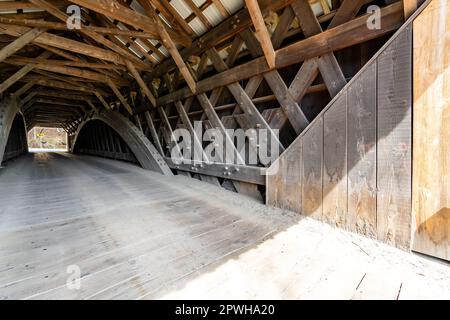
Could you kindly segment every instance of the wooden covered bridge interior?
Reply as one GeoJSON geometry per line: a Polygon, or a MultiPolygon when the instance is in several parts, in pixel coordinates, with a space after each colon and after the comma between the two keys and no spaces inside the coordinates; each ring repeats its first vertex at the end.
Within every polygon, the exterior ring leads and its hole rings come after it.
{"type": "MultiPolygon", "coordinates": [[[[257,245],[306,216],[403,250],[417,252],[446,261],[450,261],[450,35],[450,3],[446,0],[37,0],[1,1],[0,8],[0,157],[4,167],[0,171],[0,273],[0,298],[157,298],[178,279],[184,279],[230,255],[257,245]],[[265,129],[272,143],[269,153],[281,155],[269,163],[238,156],[232,164],[222,161],[178,163],[172,156],[177,128],[191,133],[191,147],[204,149],[203,133],[214,127],[231,143],[230,152],[240,152],[229,130],[265,129]],[[63,128],[68,134],[69,153],[28,153],[27,132],[35,127],[63,128]],[[67,265],[81,265],[83,288],[73,291],[65,289],[67,265]]],[[[260,149],[262,141],[245,140],[245,150],[260,149]]],[[[283,294],[279,297],[303,297],[283,294]]]]}

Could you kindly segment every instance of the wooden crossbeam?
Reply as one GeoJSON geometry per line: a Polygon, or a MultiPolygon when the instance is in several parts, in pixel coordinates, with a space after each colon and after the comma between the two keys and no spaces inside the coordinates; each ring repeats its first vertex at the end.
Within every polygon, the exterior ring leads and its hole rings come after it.
{"type": "MultiPolygon", "coordinates": [[[[0,94],[4,92],[10,87],[35,68],[36,67],[32,64],[27,64],[6,80],[1,84],[0,85],[0,94]]],[[[52,53],[50,52],[45,52],[39,56],[39,58],[44,60],[52,55],[52,53]]]]}
{"type": "Polygon", "coordinates": [[[33,69],[33,74],[26,75],[22,80],[26,81],[35,80],[47,80],[58,81],[67,85],[71,85],[75,87],[84,88],[86,92],[90,91],[93,95],[94,88],[90,84],[90,82],[96,82],[90,80],[65,76],[37,69],[33,69]]]}
{"type": "MultiPolygon", "coordinates": [[[[95,11],[104,15],[118,20],[126,24],[134,26],[147,32],[151,32],[159,34],[158,26],[153,19],[150,18],[124,6],[115,0],[99,0],[95,1],[85,0],[71,0],[69,1],[91,10],[95,11]]],[[[172,30],[167,30],[168,33],[175,43],[185,46],[189,46],[191,43],[190,39],[172,30]]]]}
{"type": "Polygon", "coordinates": [[[96,96],[101,103],[104,107],[107,110],[111,110],[111,108],[100,93],[97,91],[94,92],[96,96]]]}
{"type": "MultiPolygon", "coordinates": [[[[194,41],[192,45],[180,51],[180,54],[184,60],[192,56],[199,55],[208,49],[232,38],[252,25],[252,21],[248,10],[244,8],[217,26],[212,30],[206,33],[194,41]]],[[[260,0],[258,1],[263,17],[271,11],[276,12],[292,3],[293,0],[273,1],[275,0],[260,0]]],[[[171,59],[167,59],[157,66],[153,72],[153,77],[159,77],[173,69],[173,62],[171,59]]]]}
{"type": "Polygon", "coordinates": [[[248,9],[260,43],[267,61],[269,68],[271,69],[275,68],[275,59],[276,61],[275,51],[271,39],[264,21],[264,19],[258,4],[257,0],[245,0],[248,9]]]}
{"type": "Polygon", "coordinates": [[[43,114],[59,116],[61,115],[64,116],[72,116],[76,115],[80,116],[80,112],[70,108],[60,107],[53,105],[40,104],[36,104],[31,107],[25,111],[26,116],[27,115],[34,112],[37,112],[42,115],[43,114]]]}
{"type": "MultiPolygon", "coordinates": [[[[228,89],[232,94],[235,98],[240,108],[247,114],[253,118],[254,124],[253,128],[256,128],[258,126],[262,129],[268,130],[272,137],[278,144],[280,148],[280,151],[284,151],[284,147],[266,121],[262,116],[254,104],[251,99],[244,90],[239,83],[234,83],[227,86],[228,89]]],[[[218,52],[214,49],[207,50],[207,53],[216,68],[221,73],[229,68],[221,58],[218,52]]]]}
{"type": "MultiPolygon", "coordinates": [[[[76,67],[79,68],[101,69],[114,70],[126,70],[126,67],[121,65],[117,65],[105,63],[96,63],[77,61],[58,60],[54,59],[33,58],[21,57],[17,56],[13,56],[5,60],[6,63],[12,63],[16,65],[39,64],[48,64],[54,66],[76,67]]],[[[151,71],[151,68],[147,68],[146,71],[151,71]]]]}
{"type": "MultiPolygon", "coordinates": [[[[286,115],[297,134],[301,133],[304,129],[308,126],[309,122],[299,105],[292,97],[284,81],[276,69],[274,70],[263,74],[264,78],[277,98],[286,115]]],[[[258,48],[256,46],[257,42],[252,31],[247,30],[241,34],[245,40],[249,50],[254,57],[260,56],[258,48]]]]}
{"type": "MultiPolygon", "coordinates": [[[[85,55],[119,64],[125,65],[124,59],[118,54],[114,52],[94,46],[60,36],[44,32],[38,36],[33,41],[33,43],[54,47],[72,52],[74,52],[85,55]]],[[[32,29],[31,28],[10,25],[0,24],[0,27],[4,33],[14,36],[22,36],[32,29]]]]}
{"type": "MultiPolygon", "coordinates": [[[[117,78],[111,78],[99,73],[94,72],[86,70],[63,66],[59,66],[48,64],[37,63],[35,64],[31,64],[23,68],[25,69],[28,68],[28,72],[34,69],[38,69],[61,74],[65,75],[69,75],[83,79],[97,81],[103,83],[110,79],[117,84],[126,85],[129,83],[123,79],[117,78]]],[[[24,76],[25,74],[21,75],[24,76]]]]}
{"type": "MultiPolygon", "coordinates": [[[[286,7],[283,11],[278,24],[272,36],[271,40],[275,49],[277,49],[281,46],[282,42],[286,36],[287,32],[291,25],[295,17],[293,12],[290,7],[286,7]]],[[[258,75],[249,79],[245,91],[250,98],[253,98],[257,90],[264,79],[262,75],[258,75]]],[[[247,37],[246,42],[253,42],[254,38],[250,37],[247,37]]],[[[233,114],[236,114],[240,106],[236,106],[235,111],[234,109],[233,114]]],[[[245,33],[241,33],[241,37],[240,35],[239,38],[246,35],[245,33]]],[[[256,48],[256,46],[251,43],[247,45],[252,46],[256,48]]]]}
{"type": "Polygon", "coordinates": [[[93,111],[97,114],[99,113],[97,112],[99,112],[97,108],[92,102],[93,101],[87,100],[86,101],[87,103],[93,111]]]}
{"type": "MultiPolygon", "coordinates": [[[[87,61],[85,57],[79,57],[73,54],[67,52],[63,50],[49,46],[42,44],[35,44],[40,47],[42,47],[41,48],[51,52],[58,56],[62,57],[72,62],[79,63],[86,63],[87,61]]],[[[104,74],[108,76],[114,76],[110,70],[102,69],[98,69],[92,68],[89,66],[85,66],[87,67],[94,71],[104,74]]],[[[107,62],[103,60],[98,61],[103,64],[107,64],[107,62]]],[[[121,65],[121,67],[125,69],[125,66],[121,65]]],[[[84,66],[80,66],[78,67],[82,67],[84,66]]]]}
{"type": "MultiPolygon", "coordinates": [[[[344,82],[339,74],[339,67],[333,56],[329,54],[323,56],[320,58],[314,58],[304,61],[296,76],[290,86],[289,90],[296,101],[301,101],[309,88],[318,75],[320,67],[325,76],[324,77],[328,82],[327,86],[329,91],[332,96],[336,95],[339,87],[343,86],[344,82]],[[337,83],[341,85],[336,86],[330,85],[330,81],[333,81],[333,73],[327,73],[327,64],[329,69],[338,71],[334,73],[334,78],[338,79],[337,83]]],[[[328,27],[330,29],[347,22],[353,18],[367,1],[363,0],[344,0],[328,27]]],[[[319,33],[320,24],[318,27],[316,21],[311,15],[311,13],[307,14],[310,10],[304,10],[300,7],[295,8],[295,2],[292,6],[298,17],[303,17],[304,19],[303,25],[307,28],[306,31],[307,34],[314,34],[319,33]]]]}
{"type": "Polygon", "coordinates": [[[176,103],[175,101],[175,106],[182,122],[189,132],[191,133],[194,145],[194,152],[197,151],[201,150],[201,155],[197,155],[197,157],[201,157],[201,159],[207,159],[206,155],[203,150],[202,141],[200,136],[199,138],[189,118],[185,108],[181,101],[177,101],[176,103]]]}
{"type": "MultiPolygon", "coordinates": [[[[27,10],[35,10],[40,8],[28,1],[22,1],[24,0],[20,1],[1,1],[0,4],[0,11],[8,11],[27,10]]],[[[62,0],[51,0],[51,3],[55,5],[55,6],[62,7],[67,5],[66,1],[62,0]]]]}
{"type": "MultiPolygon", "coordinates": [[[[194,151],[201,150],[201,154],[196,154],[197,160],[199,156],[202,159],[207,159],[207,157],[203,150],[203,147],[201,137],[198,137],[197,133],[194,128],[188,116],[186,106],[191,102],[187,102],[184,106],[181,101],[176,101],[174,104],[179,115],[179,118],[184,126],[190,133],[192,137],[194,145],[194,151]]],[[[175,87],[173,85],[169,77],[165,77],[166,84],[170,91],[173,91],[175,87]]]]}
{"type": "MultiPolygon", "coordinates": [[[[143,62],[128,50],[122,48],[113,42],[107,39],[102,35],[96,32],[89,29],[83,28],[79,30],[79,31],[99,43],[107,47],[126,58],[131,59],[134,63],[141,64],[143,62]]],[[[46,0],[28,0],[31,2],[39,6],[44,9],[57,18],[64,22],[68,21],[69,17],[68,15],[61,11],[46,0]]]]}
{"type": "MultiPolygon", "coordinates": [[[[238,54],[244,44],[244,42],[240,36],[236,36],[232,44],[225,63],[224,62],[224,66],[219,66],[212,60],[213,64],[216,69],[216,71],[218,67],[223,69],[222,70],[228,69],[234,65],[236,60],[238,56],[238,54]]],[[[225,87],[220,87],[214,90],[213,90],[210,96],[210,100],[212,105],[215,107],[217,104],[221,96],[224,91],[225,87]]],[[[209,53],[211,54],[206,53],[205,56],[208,56],[215,53],[213,52],[209,53]]]]}
{"type": "Polygon", "coordinates": [[[194,13],[205,26],[207,28],[212,28],[212,26],[203,13],[192,0],[184,0],[185,2],[194,13]]]}
{"type": "MultiPolygon", "coordinates": [[[[21,49],[45,32],[45,29],[34,28],[34,29],[27,30],[27,32],[25,32],[19,36],[16,40],[12,42],[0,50],[0,62],[4,61],[7,58],[14,54],[21,49]]],[[[0,29],[5,27],[0,26],[0,29]]]]}
{"type": "Polygon", "coordinates": [[[219,117],[210,102],[206,94],[202,93],[196,96],[196,97],[206,114],[209,121],[211,122],[212,126],[218,129],[226,140],[227,141],[225,150],[227,155],[234,154],[236,155],[235,160],[237,164],[245,164],[245,161],[234,146],[234,143],[225,128],[219,117]]]}
{"type": "Polygon", "coordinates": [[[40,88],[41,89],[32,90],[39,96],[57,98],[61,99],[78,101],[83,100],[83,98],[87,96],[84,94],[75,94],[77,93],[72,91],[58,90],[47,90],[40,88]]]}
{"type": "Polygon", "coordinates": [[[154,10],[150,10],[149,14],[150,14],[158,29],[161,39],[162,43],[167,49],[171,55],[179,69],[192,93],[195,93],[196,89],[196,83],[192,75],[186,65],[177,49],[175,44],[172,40],[170,35],[167,31],[163,23],[158,16],[154,10]]]}
{"type": "Polygon", "coordinates": [[[196,166],[184,164],[176,164],[171,158],[165,157],[165,159],[169,166],[174,169],[186,171],[194,173],[229,179],[260,185],[265,185],[265,168],[260,168],[252,166],[243,165],[229,164],[214,163],[214,166],[207,163],[202,163],[196,166]],[[230,172],[230,176],[223,174],[230,172]]]}
{"type": "Polygon", "coordinates": [[[33,87],[36,83],[36,81],[30,81],[28,82],[15,92],[13,94],[14,97],[19,98],[20,98],[21,95],[25,93],[33,87]]]}
{"type": "Polygon", "coordinates": [[[41,86],[48,87],[72,91],[79,91],[92,94],[94,90],[78,85],[68,84],[57,80],[45,79],[37,79],[36,84],[41,86]]]}
{"type": "MultiPolygon", "coordinates": [[[[194,100],[192,97],[186,100],[184,104],[180,101],[174,102],[178,112],[178,124],[184,125],[191,133],[194,138],[194,143],[198,149],[196,150],[202,150],[202,155],[204,160],[211,161],[204,152],[200,137],[198,137],[196,132],[193,127],[188,114],[194,100]]],[[[201,57],[196,73],[192,71],[196,79],[201,78],[205,69],[208,59],[206,54],[201,57]]],[[[221,186],[220,182],[217,177],[199,174],[200,179],[205,182],[212,184],[219,187],[221,186]]],[[[166,76],[163,80],[168,81],[167,87],[172,90],[177,86],[171,84],[169,79],[166,76]]],[[[178,173],[190,176],[188,172],[177,170],[178,173]]],[[[238,185],[238,182],[232,182],[238,185]]],[[[175,77],[174,82],[175,82],[177,77],[175,77]]]]}
{"type": "MultiPolygon", "coordinates": [[[[404,20],[403,13],[403,5],[400,3],[395,3],[381,9],[381,21],[382,25],[381,29],[367,30],[367,14],[332,29],[327,30],[322,33],[290,45],[277,51],[276,68],[278,69],[316,57],[330,52],[335,51],[377,38],[389,33],[399,28],[402,24],[404,20]]],[[[268,66],[264,57],[262,57],[228,70],[212,77],[197,82],[197,93],[209,91],[221,86],[240,81],[270,71],[268,66]]],[[[193,95],[189,89],[184,88],[162,97],[157,100],[158,105],[164,105],[178,100],[187,98],[193,95]]]]}
{"type": "MultiPolygon", "coordinates": [[[[43,103],[53,105],[67,106],[71,107],[75,107],[79,108],[81,104],[71,101],[72,100],[61,99],[57,99],[45,97],[39,97],[39,93],[37,92],[36,91],[36,95],[32,101],[34,102],[32,103],[43,103]]],[[[90,101],[89,99],[85,99],[83,98],[84,101],[90,101]]]]}
{"type": "MultiPolygon", "coordinates": [[[[325,83],[329,89],[330,94],[333,98],[347,83],[344,75],[333,53],[329,53],[319,58],[318,62],[318,66],[325,83]]],[[[322,33],[322,28],[307,0],[297,0],[291,5],[300,23],[305,37],[310,37],[322,33]]],[[[352,6],[360,7],[365,1],[352,1],[352,6]]]]}
{"type": "Polygon", "coordinates": [[[188,23],[168,1],[154,0],[137,0],[140,5],[144,8],[148,8],[151,4],[156,9],[164,20],[168,22],[168,23],[174,31],[179,32],[189,38],[195,35],[195,33],[188,23]]]}
{"type": "Polygon", "coordinates": [[[142,91],[149,100],[151,104],[155,107],[156,107],[156,99],[151,92],[141,77],[139,73],[131,62],[127,61],[127,66],[129,70],[137,82],[140,87],[142,91]]]}
{"type": "MultiPolygon", "coordinates": [[[[125,50],[133,50],[134,52],[141,53],[149,62],[153,64],[157,63],[157,60],[141,46],[136,43],[131,37],[122,37],[122,40],[125,39],[126,43],[122,43],[117,37],[110,37],[112,42],[123,48],[125,50]]],[[[109,19],[101,15],[95,14],[95,19],[94,21],[98,22],[111,29],[118,29],[117,25],[109,20],[109,19]]],[[[151,47],[151,42],[145,42],[148,43],[151,47]]],[[[155,51],[159,52],[158,50],[155,51]]]]}
{"type": "Polygon", "coordinates": [[[129,104],[114,83],[109,79],[107,79],[107,83],[117,97],[128,112],[131,115],[133,115],[133,110],[129,104]]]}
{"type": "Polygon", "coordinates": [[[128,37],[146,39],[152,39],[156,36],[154,32],[151,33],[143,31],[128,30],[124,30],[116,28],[112,29],[112,28],[103,27],[87,25],[82,24],[80,30],[75,29],[68,29],[67,24],[58,22],[30,19],[15,17],[13,18],[0,16],[0,23],[7,24],[37,28],[52,30],[66,31],[72,33],[79,32],[84,29],[90,31],[105,35],[111,35],[128,37]]]}
{"type": "Polygon", "coordinates": [[[147,110],[144,114],[144,116],[145,118],[151,134],[153,142],[159,152],[163,157],[164,153],[164,152],[160,141],[157,133],[151,113],[148,111],[147,110]]]}
{"type": "Polygon", "coordinates": [[[37,94],[36,92],[30,92],[25,98],[21,100],[22,107],[23,106],[24,106],[30,102],[37,94]]]}

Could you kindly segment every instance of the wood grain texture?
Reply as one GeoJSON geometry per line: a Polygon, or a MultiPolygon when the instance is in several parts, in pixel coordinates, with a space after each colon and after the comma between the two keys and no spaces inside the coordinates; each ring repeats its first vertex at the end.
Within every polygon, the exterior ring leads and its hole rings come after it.
{"type": "Polygon", "coordinates": [[[378,168],[377,181],[378,190],[377,207],[377,225],[378,239],[389,244],[410,250],[411,226],[412,221],[411,212],[411,96],[411,63],[412,29],[409,25],[384,51],[377,59],[378,67],[378,123],[377,127],[378,143],[377,164],[378,168]]]}
{"type": "Polygon", "coordinates": [[[415,21],[413,26],[414,54],[413,66],[414,100],[413,185],[413,217],[415,217],[414,242],[413,249],[417,251],[444,259],[450,260],[450,116],[450,6],[447,0],[434,0],[415,21]]]}
{"type": "Polygon", "coordinates": [[[304,215],[311,216],[318,219],[322,219],[322,173],[323,151],[323,119],[320,118],[310,127],[303,137],[302,168],[302,212],[304,215]]]}
{"type": "Polygon", "coordinates": [[[324,221],[341,228],[345,227],[345,221],[347,213],[347,95],[345,92],[335,101],[333,105],[324,115],[324,143],[323,148],[324,152],[323,175],[323,217],[324,221]]]}
{"type": "Polygon", "coordinates": [[[270,187],[267,191],[267,200],[269,205],[296,212],[301,212],[302,180],[302,168],[300,159],[302,158],[302,143],[296,143],[290,150],[273,165],[267,175],[267,180],[270,187]]]}
{"type": "Polygon", "coordinates": [[[275,164],[281,166],[278,174],[267,178],[267,194],[268,204],[286,208],[290,204],[300,200],[301,210],[293,209],[297,212],[367,236],[406,250],[410,250],[412,217],[411,210],[411,167],[412,145],[411,74],[412,47],[411,26],[406,25],[391,39],[361,71],[290,146],[275,164]],[[301,197],[286,191],[288,178],[284,176],[295,175],[295,169],[299,164],[301,168],[301,197]],[[294,164],[288,164],[286,160],[290,157],[295,158],[298,146],[301,146],[301,158],[294,164]]]}
{"type": "Polygon", "coordinates": [[[359,77],[348,90],[348,201],[347,228],[348,230],[357,232],[376,239],[376,136],[376,63],[372,63],[359,77]]]}

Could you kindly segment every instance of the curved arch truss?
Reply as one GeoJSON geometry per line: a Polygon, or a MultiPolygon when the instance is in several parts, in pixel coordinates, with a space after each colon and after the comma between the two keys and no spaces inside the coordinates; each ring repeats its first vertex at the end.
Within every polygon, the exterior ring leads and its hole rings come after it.
{"type": "Polygon", "coordinates": [[[19,109],[17,101],[11,98],[9,98],[2,101],[0,105],[0,163],[9,160],[22,154],[28,152],[28,148],[25,121],[23,116],[19,109]]]}
{"type": "Polygon", "coordinates": [[[143,168],[161,173],[165,175],[172,175],[171,170],[152,144],[142,132],[130,121],[123,116],[116,112],[110,111],[106,111],[102,113],[94,115],[82,123],[75,134],[71,136],[69,142],[71,151],[75,153],[90,154],[127,161],[139,163],[143,168]]]}

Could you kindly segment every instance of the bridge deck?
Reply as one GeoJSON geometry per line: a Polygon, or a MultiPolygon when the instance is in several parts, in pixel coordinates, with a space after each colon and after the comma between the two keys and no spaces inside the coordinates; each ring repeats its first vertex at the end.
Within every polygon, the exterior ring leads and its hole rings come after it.
{"type": "Polygon", "coordinates": [[[182,177],[163,177],[130,164],[93,157],[64,154],[38,153],[19,158],[0,171],[0,298],[88,298],[92,299],[115,298],[310,298],[367,298],[450,297],[450,274],[448,266],[425,260],[354,235],[335,230],[320,223],[272,209],[213,186],[206,188],[204,183],[182,177]],[[77,266],[81,271],[81,287],[77,290],[66,287],[70,274],[77,266]]]}

